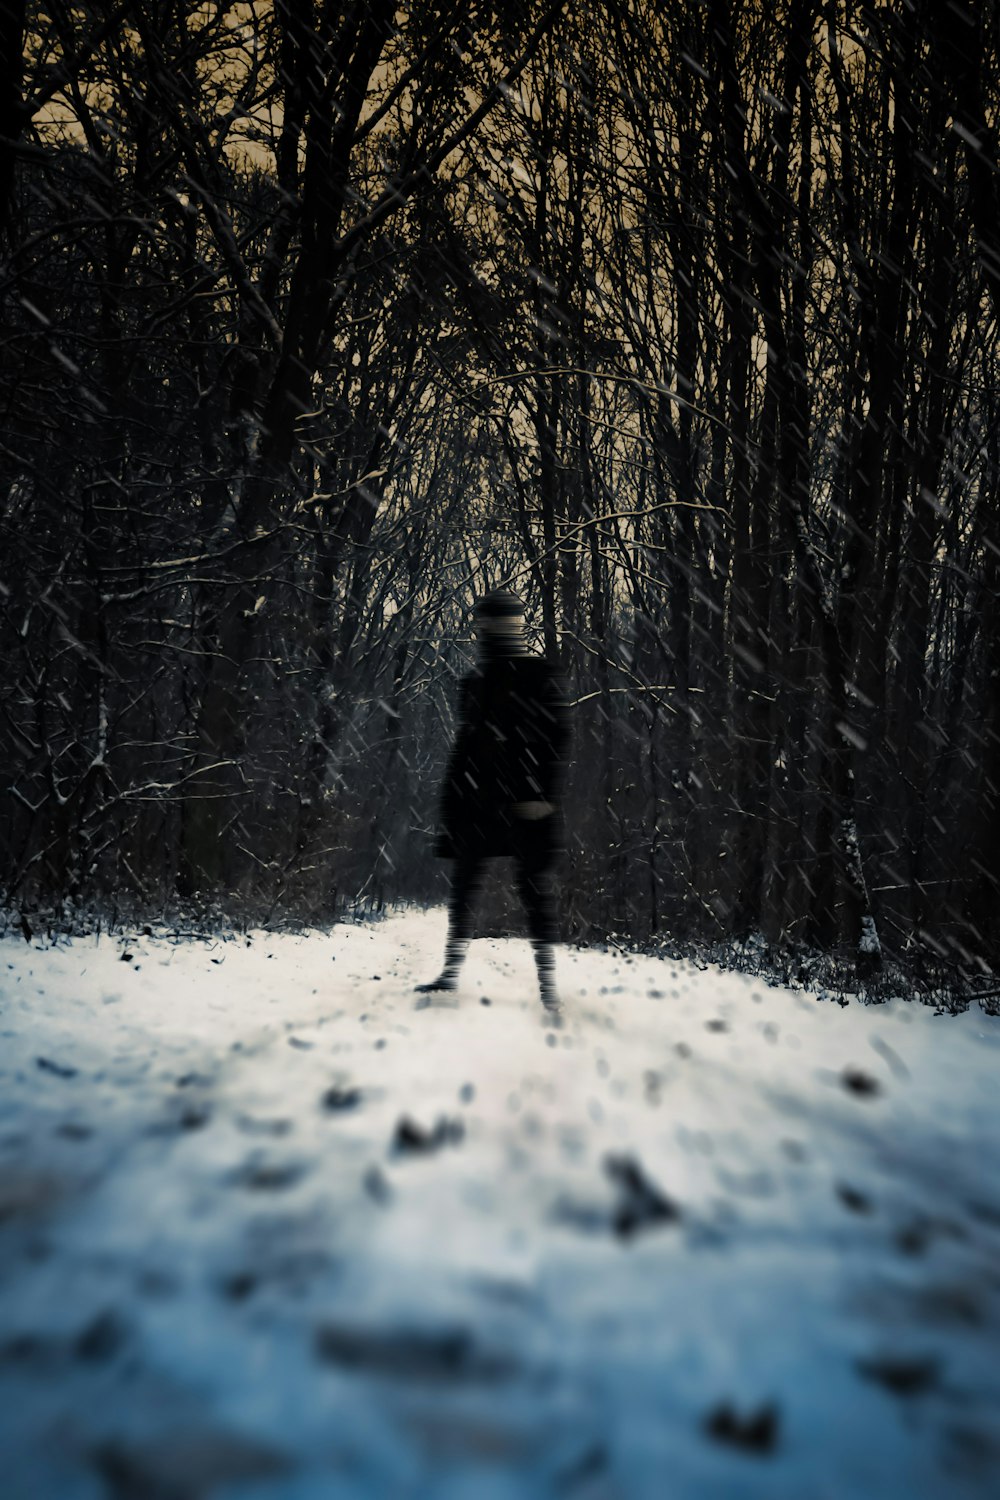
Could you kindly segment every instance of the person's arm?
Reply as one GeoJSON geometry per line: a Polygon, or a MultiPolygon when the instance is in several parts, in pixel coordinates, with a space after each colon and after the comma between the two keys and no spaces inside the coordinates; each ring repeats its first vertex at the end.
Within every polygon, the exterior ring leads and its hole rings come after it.
{"type": "Polygon", "coordinates": [[[447,825],[456,809],[460,794],[459,778],[464,771],[470,734],[471,679],[467,676],[461,680],[459,692],[458,729],[449,757],[442,785],[439,810],[442,821],[447,825]]]}
{"type": "Polygon", "coordinates": [[[524,743],[519,759],[521,773],[513,810],[518,818],[528,821],[541,819],[552,812],[559,793],[570,736],[569,712],[564,687],[559,673],[552,669],[545,674],[538,697],[526,709],[523,731],[524,743]]]}

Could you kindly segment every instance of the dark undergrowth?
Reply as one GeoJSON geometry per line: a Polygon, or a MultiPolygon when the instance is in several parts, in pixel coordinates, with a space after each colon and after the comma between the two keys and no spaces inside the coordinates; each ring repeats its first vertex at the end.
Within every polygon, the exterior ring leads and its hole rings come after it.
{"type": "MultiPolygon", "coordinates": [[[[663,932],[641,941],[611,927],[569,936],[569,944],[577,949],[646,956],[751,975],[765,984],[815,994],[818,1000],[839,1003],[881,1004],[897,998],[932,1006],[937,1014],[961,1014],[975,1004],[987,1015],[1000,1017],[1000,976],[984,973],[971,975],[945,956],[926,950],[902,954],[884,953],[876,965],[863,972],[853,949],[822,951],[801,944],[771,945],[758,932],[739,939],[663,932]]],[[[376,923],[406,910],[428,911],[433,903],[425,901],[383,902],[369,895],[331,898],[325,908],[236,898],[179,899],[154,907],[128,897],[92,903],[69,901],[24,909],[0,908],[0,937],[48,946],[74,937],[104,935],[123,941],[145,934],[175,941],[244,937],[255,931],[308,933],[328,931],[340,923],[376,923]]],[[[528,937],[523,915],[491,874],[476,927],[477,937],[528,937]]]]}

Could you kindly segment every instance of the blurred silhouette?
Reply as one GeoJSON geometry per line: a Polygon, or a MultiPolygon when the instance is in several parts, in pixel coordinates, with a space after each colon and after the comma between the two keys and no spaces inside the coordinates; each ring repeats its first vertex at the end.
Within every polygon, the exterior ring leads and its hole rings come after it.
{"type": "Polygon", "coordinates": [[[440,831],[434,847],[436,856],[454,859],[449,900],[449,927],[443,973],[417,990],[454,990],[470,937],[472,908],[483,881],[486,860],[497,855],[515,858],[517,887],[527,913],[542,1002],[550,1012],[559,1013],[560,1001],[555,987],[553,946],[558,931],[553,867],[564,847],[565,836],[559,794],[569,736],[569,718],[560,673],[546,658],[529,653],[525,635],[524,604],[515,594],[496,589],[478,599],[475,608],[479,661],[477,669],[463,677],[460,694],[460,726],[447,769],[440,800],[440,831]]]}

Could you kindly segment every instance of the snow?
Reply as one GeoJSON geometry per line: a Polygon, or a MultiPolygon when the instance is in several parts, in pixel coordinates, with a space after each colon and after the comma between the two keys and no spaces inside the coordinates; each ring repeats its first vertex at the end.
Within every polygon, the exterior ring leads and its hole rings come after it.
{"type": "Polygon", "coordinates": [[[556,957],[566,1023],[554,1029],[541,1013],[526,939],[473,941],[457,996],[416,996],[412,986],[439,970],[446,916],[440,907],[305,935],[256,933],[227,940],[80,938],[53,946],[0,943],[0,1442],[5,1500],[317,1500],[380,1497],[776,1500],[994,1495],[1000,1491],[1000,1410],[995,1399],[1000,1315],[1000,1123],[996,1087],[1000,1026],[975,1009],[953,1018],[910,1003],[845,1006],[688,963],[561,947],[556,957]]]}
{"type": "Polygon", "coordinates": [[[858,947],[861,954],[881,954],[881,946],[873,917],[869,915],[863,915],[861,919],[861,936],[858,947]]]}

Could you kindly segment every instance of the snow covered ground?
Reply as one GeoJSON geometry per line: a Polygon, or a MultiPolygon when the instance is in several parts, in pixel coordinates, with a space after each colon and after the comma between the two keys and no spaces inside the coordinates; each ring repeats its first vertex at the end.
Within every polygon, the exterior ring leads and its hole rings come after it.
{"type": "Polygon", "coordinates": [[[543,1024],[526,940],[474,941],[457,996],[418,997],[411,987],[439,969],[446,913],[435,908],[304,937],[259,933],[230,941],[77,939],[54,947],[0,942],[0,1493],[8,1500],[332,1500],[377,1497],[609,1500],[848,1500],[1000,1495],[1000,1024],[974,1009],[954,1019],[912,1004],[846,1006],[682,963],[560,948],[556,971],[567,1009],[562,1029],[543,1024]]]}

